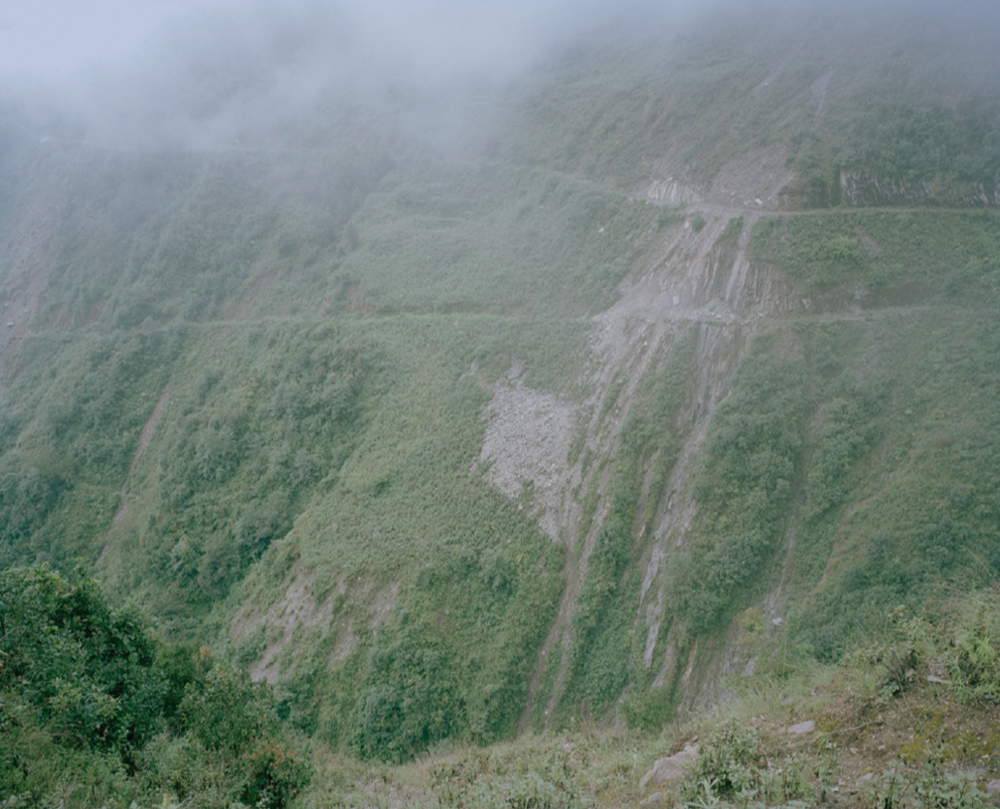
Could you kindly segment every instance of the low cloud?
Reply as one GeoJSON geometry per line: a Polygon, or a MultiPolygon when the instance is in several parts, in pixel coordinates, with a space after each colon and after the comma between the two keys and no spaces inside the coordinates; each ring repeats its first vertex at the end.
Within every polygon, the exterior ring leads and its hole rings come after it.
{"type": "Polygon", "coordinates": [[[996,8],[983,0],[967,0],[959,7],[929,0],[886,0],[875,6],[860,0],[711,0],[513,0],[497,5],[475,0],[221,0],[208,4],[148,0],[135,6],[158,21],[140,49],[133,42],[135,28],[114,13],[115,0],[97,0],[83,34],[108,38],[108,52],[123,51],[126,38],[132,54],[109,59],[101,68],[81,69],[62,82],[61,109],[72,111],[74,137],[113,146],[204,149],[243,145],[321,145],[343,129],[433,135],[458,124],[469,102],[518,79],[526,70],[589,30],[637,21],[647,28],[677,33],[709,15],[721,20],[753,20],[793,32],[803,19],[818,10],[884,26],[883,13],[917,20],[914,29],[934,40],[927,48],[956,48],[985,82],[1000,71],[981,54],[996,54],[996,8]]]}
{"type": "Polygon", "coordinates": [[[409,123],[421,116],[415,106],[439,118],[449,118],[448,102],[460,100],[470,87],[501,86],[585,27],[599,24],[616,14],[607,3],[582,0],[550,0],[538,3],[516,2],[489,6],[467,0],[430,0],[417,4],[400,0],[338,3],[308,0],[277,3],[270,0],[220,4],[175,23],[153,41],[146,55],[124,72],[119,67],[89,76],[75,88],[76,105],[87,123],[88,136],[105,142],[178,144],[198,148],[271,138],[284,128],[316,128],[324,115],[335,126],[363,106],[369,113],[394,106],[396,114],[410,106],[409,123]]]}

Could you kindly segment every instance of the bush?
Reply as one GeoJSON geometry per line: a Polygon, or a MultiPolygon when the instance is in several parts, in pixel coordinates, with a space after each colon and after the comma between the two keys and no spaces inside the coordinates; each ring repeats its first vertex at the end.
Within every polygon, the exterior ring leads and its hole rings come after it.
{"type": "Polygon", "coordinates": [[[468,805],[472,809],[493,809],[498,806],[507,809],[563,809],[574,804],[567,802],[567,797],[559,787],[536,773],[526,773],[483,782],[476,785],[468,805]]]}
{"type": "Polygon", "coordinates": [[[770,805],[801,801],[812,806],[819,798],[814,785],[818,780],[816,765],[800,754],[778,759],[771,753],[767,754],[755,727],[728,720],[713,730],[700,746],[692,771],[681,785],[681,795],[688,807],[701,807],[718,804],[722,800],[737,800],[743,805],[752,800],[759,802],[753,805],[770,805]]]}
{"type": "Polygon", "coordinates": [[[697,789],[704,783],[710,784],[714,795],[729,798],[754,792],[760,785],[762,767],[766,765],[759,736],[755,728],[731,720],[716,728],[700,747],[690,777],[694,782],[687,785],[689,796],[692,789],[697,789]]]}
{"type": "Polygon", "coordinates": [[[457,758],[433,765],[430,770],[431,788],[438,805],[471,809],[575,809],[582,805],[579,777],[579,759],[574,755],[573,746],[562,740],[552,743],[536,741],[508,747],[498,747],[488,750],[474,749],[457,758]]]}
{"type": "Polygon", "coordinates": [[[995,703],[1000,700],[1000,589],[996,586],[972,596],[963,606],[954,625],[951,642],[950,667],[952,679],[959,694],[968,700],[985,700],[995,703]]]}
{"type": "Polygon", "coordinates": [[[298,757],[295,751],[283,743],[264,739],[260,741],[243,755],[240,765],[246,779],[240,799],[249,805],[269,809],[281,809],[303,787],[309,783],[310,773],[308,765],[298,757]]]}
{"type": "Polygon", "coordinates": [[[145,618],[136,609],[111,609],[94,581],[88,580],[72,585],[45,568],[3,571],[0,576],[0,688],[18,688],[35,708],[39,720],[50,727],[58,739],[66,744],[106,749],[127,754],[141,747],[159,726],[165,687],[164,675],[155,667],[156,645],[145,618]]]}
{"type": "Polygon", "coordinates": [[[863,792],[861,806],[867,809],[887,809],[891,807],[933,807],[937,809],[984,809],[992,805],[987,794],[977,787],[975,774],[963,772],[949,773],[938,772],[931,768],[916,771],[908,770],[897,764],[892,764],[872,779],[863,792]]]}
{"type": "Polygon", "coordinates": [[[399,762],[412,757],[435,742],[448,737],[465,723],[466,709],[455,686],[455,668],[446,643],[430,628],[403,611],[393,625],[384,627],[368,657],[367,688],[359,698],[354,714],[354,748],[361,757],[399,762]]]}
{"type": "Polygon", "coordinates": [[[180,707],[185,726],[208,750],[229,752],[238,755],[249,749],[255,740],[273,734],[279,721],[266,683],[252,683],[245,672],[238,671],[218,660],[206,675],[203,683],[191,682],[180,707]]]}
{"type": "Polygon", "coordinates": [[[802,448],[801,427],[805,412],[805,366],[799,359],[785,360],[775,356],[770,337],[757,340],[735,373],[731,393],[719,406],[706,440],[708,458],[693,487],[698,506],[697,540],[683,564],[685,573],[674,576],[677,604],[694,632],[713,630],[737,598],[751,583],[771,553],[791,495],[796,465],[802,448]]]}
{"type": "Polygon", "coordinates": [[[194,646],[162,647],[149,629],[147,619],[135,609],[112,607],[92,579],[72,584],[46,568],[0,571],[0,733],[6,742],[0,754],[0,796],[29,793],[31,805],[63,803],[61,796],[79,792],[68,806],[127,805],[139,793],[160,790],[198,796],[198,806],[228,806],[238,795],[260,807],[279,809],[309,780],[309,769],[281,736],[281,727],[268,685],[250,682],[249,677],[194,646]]]}

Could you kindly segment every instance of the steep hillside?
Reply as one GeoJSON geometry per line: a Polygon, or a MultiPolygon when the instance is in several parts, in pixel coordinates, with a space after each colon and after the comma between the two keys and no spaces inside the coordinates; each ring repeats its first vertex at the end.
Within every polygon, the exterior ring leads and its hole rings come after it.
{"type": "MultiPolygon", "coordinates": [[[[728,674],[785,673],[803,660],[835,661],[880,627],[888,609],[924,610],[944,586],[979,587],[1000,573],[1000,217],[1000,80],[988,10],[804,9],[775,6],[773,16],[735,9],[692,19],[662,14],[589,32],[508,83],[482,86],[447,105],[438,90],[401,85],[371,99],[333,100],[193,145],[136,135],[158,125],[155,108],[132,120],[57,118],[12,105],[0,115],[0,291],[6,318],[0,338],[0,564],[90,569],[115,593],[143,604],[169,639],[204,642],[257,679],[275,683],[293,725],[334,748],[368,758],[404,761],[446,739],[484,743],[591,722],[649,728],[721,698],[728,674]]],[[[198,120],[219,122],[231,98],[198,97],[198,120]]]]}

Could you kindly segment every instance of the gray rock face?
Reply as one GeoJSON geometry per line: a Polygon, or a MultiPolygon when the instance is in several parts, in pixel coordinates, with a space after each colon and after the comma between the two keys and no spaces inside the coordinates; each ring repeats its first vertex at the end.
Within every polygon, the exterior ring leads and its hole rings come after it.
{"type": "Polygon", "coordinates": [[[644,789],[650,785],[660,785],[681,779],[687,773],[687,765],[697,757],[697,746],[687,744],[683,750],[671,756],[657,760],[653,766],[643,777],[640,782],[640,788],[644,789]]]}

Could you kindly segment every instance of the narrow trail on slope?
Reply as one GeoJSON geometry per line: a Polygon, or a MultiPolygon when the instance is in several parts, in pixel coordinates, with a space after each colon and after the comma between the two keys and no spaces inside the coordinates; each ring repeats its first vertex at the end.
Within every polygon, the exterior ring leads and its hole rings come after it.
{"type": "MultiPolygon", "coordinates": [[[[130,480],[151,442],[169,400],[170,388],[167,384],[156,403],[151,414],[141,432],[139,442],[133,455],[129,470],[122,485],[119,496],[119,506],[113,518],[107,533],[120,523],[127,513],[129,504],[128,489],[130,480]]],[[[106,536],[104,547],[97,559],[97,563],[104,561],[110,551],[111,545],[106,536]]]]}
{"type": "Polygon", "coordinates": [[[127,511],[127,492],[128,480],[137,468],[151,441],[162,416],[170,394],[169,384],[164,389],[141,432],[140,439],[133,456],[126,480],[122,487],[120,495],[120,504],[111,524],[117,524],[127,511]]]}

